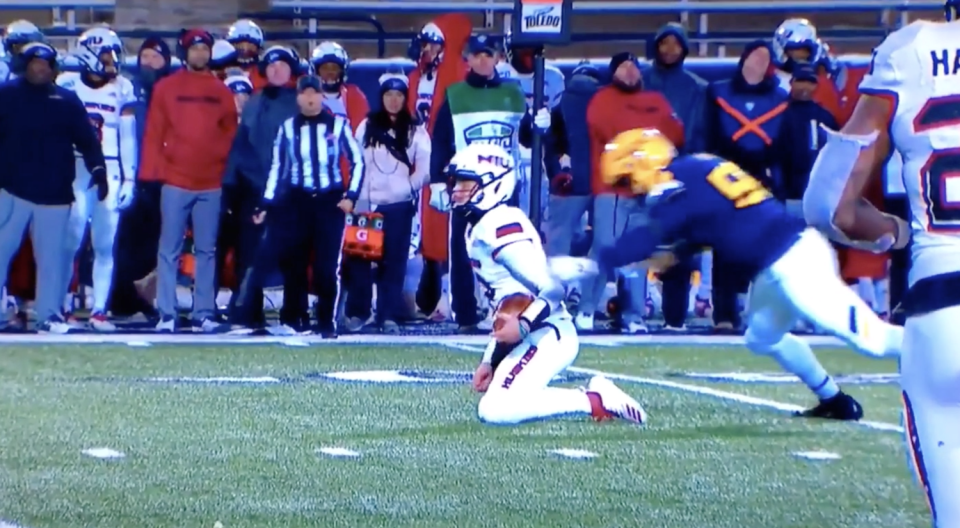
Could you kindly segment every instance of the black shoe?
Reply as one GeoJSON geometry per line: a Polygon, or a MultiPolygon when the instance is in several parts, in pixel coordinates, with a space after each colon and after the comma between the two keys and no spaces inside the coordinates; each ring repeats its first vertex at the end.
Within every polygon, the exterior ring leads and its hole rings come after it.
{"type": "Polygon", "coordinates": [[[816,407],[803,411],[796,411],[795,416],[801,417],[831,419],[835,420],[852,421],[860,420],[863,416],[863,410],[861,405],[852,397],[841,391],[836,396],[821,401],[816,407]]]}
{"type": "Polygon", "coordinates": [[[337,339],[338,335],[337,331],[333,327],[329,326],[318,326],[315,331],[316,334],[321,336],[324,339],[337,339]]]}

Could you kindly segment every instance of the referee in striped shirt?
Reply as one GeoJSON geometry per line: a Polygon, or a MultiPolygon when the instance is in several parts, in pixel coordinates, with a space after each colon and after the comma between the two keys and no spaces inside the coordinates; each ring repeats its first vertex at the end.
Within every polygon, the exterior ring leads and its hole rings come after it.
{"type": "MultiPolygon", "coordinates": [[[[317,297],[317,331],[325,337],[336,337],[336,314],[340,293],[340,271],[345,214],[351,212],[362,188],[364,171],[362,152],[347,121],[324,110],[320,80],[315,75],[300,77],[297,85],[299,114],[283,122],[275,138],[271,166],[261,206],[255,213],[253,222],[267,224],[255,263],[243,279],[234,324],[249,325],[257,314],[247,313],[255,306],[248,297],[258,291],[272,267],[278,264],[285,275],[287,288],[294,284],[303,284],[302,291],[285,291],[285,302],[302,302],[306,312],[306,276],[311,245],[314,251],[313,276],[317,297]],[[347,159],[351,173],[342,174],[340,161],[342,155],[347,159]]],[[[297,331],[304,331],[303,322],[283,322],[297,331]]]]}

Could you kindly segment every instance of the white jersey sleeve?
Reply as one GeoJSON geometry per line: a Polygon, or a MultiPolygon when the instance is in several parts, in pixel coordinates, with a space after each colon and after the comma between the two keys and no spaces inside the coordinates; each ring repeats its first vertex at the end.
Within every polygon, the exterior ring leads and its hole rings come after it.
{"type": "Polygon", "coordinates": [[[121,112],[126,108],[131,106],[137,104],[138,100],[132,81],[126,77],[119,75],[114,81],[117,85],[118,91],[117,95],[118,101],[118,108],[121,112]]]}

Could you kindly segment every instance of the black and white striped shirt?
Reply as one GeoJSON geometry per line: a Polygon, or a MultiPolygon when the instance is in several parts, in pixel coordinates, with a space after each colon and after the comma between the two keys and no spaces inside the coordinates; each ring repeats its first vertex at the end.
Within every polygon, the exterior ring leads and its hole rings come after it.
{"type": "Polygon", "coordinates": [[[362,188],[364,169],[362,152],[347,121],[328,112],[323,112],[316,116],[297,115],[284,121],[279,129],[274,142],[271,167],[264,194],[264,201],[271,204],[288,189],[295,188],[313,192],[343,192],[344,196],[355,202],[362,188]],[[340,162],[341,153],[346,156],[350,166],[349,188],[345,187],[340,162]]]}

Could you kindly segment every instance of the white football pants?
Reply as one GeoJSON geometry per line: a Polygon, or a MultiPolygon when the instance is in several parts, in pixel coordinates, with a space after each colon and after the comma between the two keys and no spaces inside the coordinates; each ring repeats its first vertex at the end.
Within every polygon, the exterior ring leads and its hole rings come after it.
{"type": "MultiPolygon", "coordinates": [[[[547,319],[548,325],[534,332],[516,346],[498,366],[487,391],[479,402],[477,412],[481,422],[496,424],[515,424],[530,420],[573,414],[591,414],[591,405],[586,393],[578,389],[548,387],[551,380],[572,364],[578,355],[579,341],[573,322],[569,317],[552,317],[547,319]]],[[[488,346],[496,346],[492,341],[488,346]]]]}
{"type": "Polygon", "coordinates": [[[883,322],[876,314],[838,275],[835,254],[829,242],[815,229],[809,228],[802,233],[800,238],[784,255],[756,277],[750,287],[748,328],[745,337],[747,347],[756,353],[777,354],[778,350],[786,346],[792,348],[803,341],[788,333],[799,320],[809,320],[821,329],[843,340],[857,351],[869,357],[898,356],[903,343],[903,328],[883,322]]]}
{"type": "Polygon", "coordinates": [[[960,527],[960,343],[960,305],[906,319],[904,345],[900,361],[901,384],[904,405],[903,422],[907,445],[908,461],[924,491],[934,519],[934,528],[949,528],[960,527]]]}
{"type": "MultiPolygon", "coordinates": [[[[94,253],[94,260],[92,277],[93,287],[93,312],[105,313],[111,289],[114,269],[114,243],[119,222],[118,195],[121,183],[121,170],[118,160],[106,160],[109,187],[108,196],[103,202],[98,201],[96,186],[89,188],[91,177],[82,160],[78,158],[76,168],[76,178],[74,182],[74,193],[75,201],[71,208],[68,229],[64,236],[63,275],[65,282],[62,286],[62,299],[66,299],[73,276],[74,263],[89,223],[91,231],[91,240],[94,253]]],[[[71,311],[73,306],[67,306],[66,310],[71,311]]]]}

